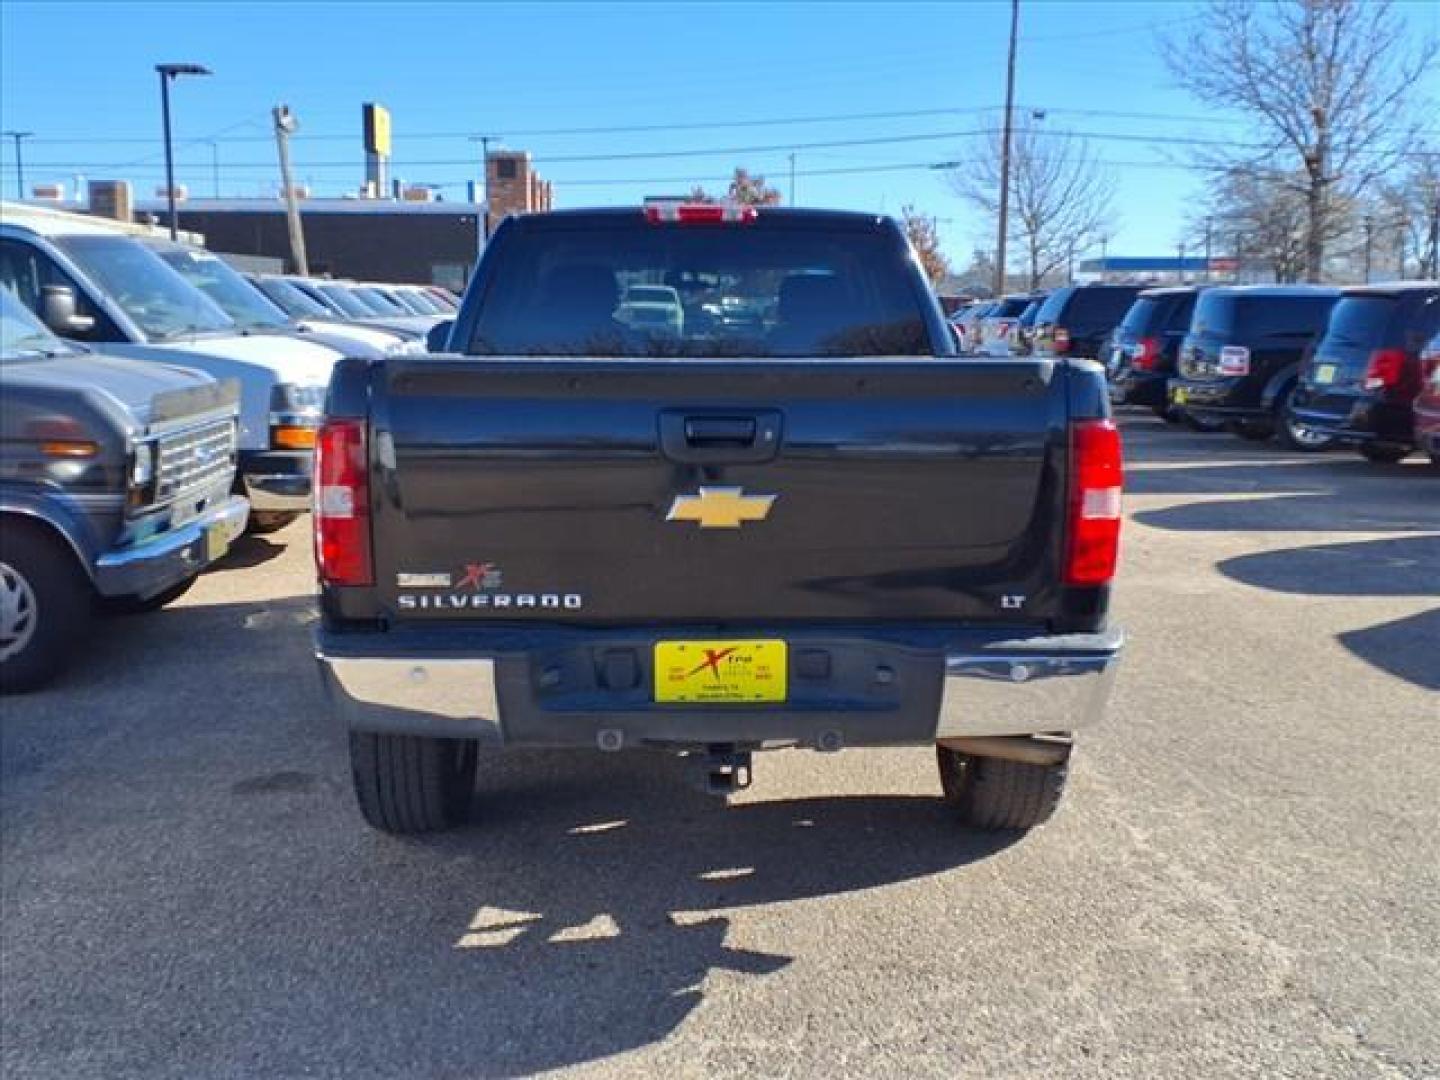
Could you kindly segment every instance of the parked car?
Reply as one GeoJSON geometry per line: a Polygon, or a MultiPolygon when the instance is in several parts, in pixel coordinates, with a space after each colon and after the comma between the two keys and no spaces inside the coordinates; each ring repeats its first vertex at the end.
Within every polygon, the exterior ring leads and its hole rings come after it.
{"type": "Polygon", "coordinates": [[[1426,380],[1421,355],[1428,341],[1440,328],[1440,283],[1424,282],[1364,286],[1345,289],[1330,315],[1326,330],[1304,372],[1292,401],[1288,423],[1354,447],[1369,460],[1382,463],[1399,462],[1415,448],[1415,402],[1426,380]]]}
{"type": "Polygon", "coordinates": [[[1416,444],[1423,452],[1427,453],[1434,468],[1440,472],[1440,333],[1436,333],[1421,351],[1422,387],[1414,407],[1416,444]]]}
{"type": "Polygon", "coordinates": [[[993,304],[987,314],[978,320],[977,351],[987,356],[1010,356],[1013,348],[1012,335],[1020,316],[1032,302],[1031,294],[1005,296],[993,304]]]}
{"type": "Polygon", "coordinates": [[[1118,326],[1141,289],[1141,285],[1068,285],[1051,293],[1036,315],[1032,337],[1034,356],[1064,356],[1101,360],[1104,342],[1113,329],[1118,326]]]}
{"type": "Polygon", "coordinates": [[[684,331],[684,310],[677,290],[668,286],[646,285],[634,285],[626,289],[616,315],[619,320],[637,330],[659,332],[678,338],[684,331]]]}
{"type": "Polygon", "coordinates": [[[959,346],[963,353],[972,354],[978,351],[980,336],[979,324],[995,306],[992,301],[980,301],[963,309],[949,321],[958,334],[959,346]]]}
{"type": "Polygon", "coordinates": [[[1220,423],[1245,439],[1263,440],[1277,434],[1284,445],[1297,450],[1322,450],[1330,444],[1330,437],[1307,425],[1295,423],[1288,407],[1297,389],[1302,364],[1321,335],[1340,293],[1338,289],[1316,286],[1231,286],[1208,289],[1198,299],[1190,328],[1179,351],[1178,377],[1170,382],[1170,402],[1205,422],[1220,423]]]}
{"type": "Polygon", "coordinates": [[[1019,356],[1028,356],[1033,354],[1033,338],[1035,321],[1049,293],[1037,293],[1017,319],[1012,338],[1012,354],[1019,356]]]}
{"type": "Polygon", "coordinates": [[[422,335],[413,330],[384,329],[349,320],[332,307],[328,307],[283,276],[246,274],[244,278],[251,286],[283,311],[297,326],[318,336],[342,331],[347,335],[370,341],[383,352],[410,352],[423,351],[422,335]]]}
{"type": "Polygon", "coordinates": [[[28,691],[42,686],[83,653],[83,640],[95,607],[102,602],[127,610],[155,610],[184,593],[202,569],[222,556],[246,525],[246,499],[231,493],[236,468],[238,387],[182,367],[102,356],[53,334],[8,288],[0,288],[0,692],[28,691]]]}
{"type": "Polygon", "coordinates": [[[1106,363],[1109,376],[1111,400],[1115,404],[1148,408],[1163,418],[1170,418],[1172,408],[1168,396],[1168,382],[1174,375],[1182,342],[1189,327],[1200,288],[1195,285],[1169,288],[1147,289],[1139,294],[1112,335],[1106,363]]]}
{"type": "Polygon", "coordinates": [[[357,802],[371,826],[403,834],[448,826],[467,816],[480,755],[504,746],[682,751],[706,790],[724,795],[748,784],[753,751],[768,747],[936,746],[945,801],[962,823],[1024,829],[1045,821],[1060,800],[1070,749],[1067,733],[1101,718],[1123,639],[1106,619],[1121,522],[1121,455],[1101,372],[1093,363],[959,360],[939,308],[896,222],[870,214],[669,202],[668,206],[510,216],[490,239],[448,340],[463,356],[396,357],[338,365],[318,454],[322,491],[316,518],[322,619],[315,642],[328,695],[349,736],[357,802]],[[655,359],[652,340],[615,320],[621,280],[655,279],[677,264],[776,311],[769,327],[690,328],[655,359]]]}
{"type": "Polygon", "coordinates": [[[343,317],[362,324],[423,339],[437,319],[419,317],[408,313],[396,314],[390,304],[367,295],[352,283],[288,276],[287,280],[318,301],[329,306],[343,317]]]}
{"type": "Polygon", "coordinates": [[[153,237],[140,240],[189,283],[209,297],[246,333],[297,335],[346,355],[377,358],[388,350],[402,346],[399,337],[379,330],[332,321],[321,322],[295,319],[251,285],[244,277],[221,258],[206,251],[180,244],[163,237],[153,237]]]}
{"type": "Polygon", "coordinates": [[[6,204],[0,226],[0,284],[10,289],[59,336],[102,347],[108,355],[194,368],[220,380],[235,379],[240,385],[239,488],[251,504],[250,524],[257,532],[278,529],[309,509],[313,440],[331,371],[340,353],[323,346],[288,337],[245,334],[224,311],[140,242],[150,231],[63,212],[6,204]]]}

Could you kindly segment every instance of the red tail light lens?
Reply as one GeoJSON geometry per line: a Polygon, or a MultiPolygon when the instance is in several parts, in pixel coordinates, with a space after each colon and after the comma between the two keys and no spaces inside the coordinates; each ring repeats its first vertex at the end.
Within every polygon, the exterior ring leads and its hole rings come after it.
{"type": "Polygon", "coordinates": [[[315,448],[313,513],[317,569],[322,582],[335,585],[352,586],[373,586],[365,422],[352,419],[329,419],[320,428],[315,448]]]}
{"type": "Polygon", "coordinates": [[[1123,465],[1121,436],[1112,420],[1079,421],[1071,427],[1071,486],[1069,496],[1067,541],[1063,579],[1065,584],[1075,586],[1100,586],[1112,581],[1116,571],[1122,511],[1123,465]]]}
{"type": "Polygon", "coordinates": [[[1153,370],[1157,365],[1160,354],[1160,344],[1159,339],[1151,337],[1139,339],[1134,347],[1132,353],[1132,367],[1138,370],[1153,370]]]}
{"type": "Polygon", "coordinates": [[[1071,338],[1067,328],[1056,326],[1052,333],[1053,349],[1056,354],[1063,354],[1068,352],[1071,344],[1071,338]]]}
{"type": "Polygon", "coordinates": [[[1363,381],[1363,388],[1370,391],[1377,390],[1386,390],[1391,391],[1400,389],[1405,375],[1406,355],[1403,349],[1382,349],[1371,353],[1363,381]]]}

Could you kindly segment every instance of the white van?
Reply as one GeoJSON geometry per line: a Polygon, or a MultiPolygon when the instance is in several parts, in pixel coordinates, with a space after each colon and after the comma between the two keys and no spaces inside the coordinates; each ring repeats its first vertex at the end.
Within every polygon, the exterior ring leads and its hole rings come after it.
{"type": "Polygon", "coordinates": [[[314,440],[332,368],[341,355],[331,348],[282,335],[245,335],[217,304],[190,284],[140,241],[155,230],[13,203],[0,203],[0,287],[8,287],[61,337],[104,346],[105,353],[186,366],[220,379],[235,379],[240,385],[239,487],[250,500],[252,528],[264,532],[281,527],[309,508],[314,440]]]}

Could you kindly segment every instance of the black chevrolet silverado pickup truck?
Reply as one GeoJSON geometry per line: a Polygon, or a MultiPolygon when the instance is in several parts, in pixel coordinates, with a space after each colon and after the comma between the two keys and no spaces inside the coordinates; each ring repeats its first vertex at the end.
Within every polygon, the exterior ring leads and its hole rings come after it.
{"type": "Polygon", "coordinates": [[[492,238],[440,354],[346,361],[337,366],[317,447],[315,517],[322,614],[316,650],[328,696],[347,727],[359,807],[372,826],[396,833],[442,828],[467,818],[481,755],[500,746],[669,749],[693,761],[697,782],[721,795],[748,783],[752,752],[760,749],[935,745],[944,796],[962,821],[983,827],[1028,828],[1047,819],[1061,795],[1074,731],[1102,717],[1123,638],[1105,619],[1120,530],[1121,450],[1099,365],[1065,358],[962,360],[900,228],[877,215],[659,201],[638,209],[560,212],[507,219],[492,238]],[[625,321],[621,297],[640,284],[672,290],[681,311],[641,329],[625,321]]]}

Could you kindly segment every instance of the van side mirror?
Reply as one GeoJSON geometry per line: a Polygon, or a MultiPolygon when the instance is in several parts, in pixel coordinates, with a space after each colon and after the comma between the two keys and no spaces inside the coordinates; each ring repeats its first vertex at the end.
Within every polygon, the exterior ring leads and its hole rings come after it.
{"type": "Polygon", "coordinates": [[[448,350],[451,331],[455,324],[454,320],[443,320],[430,328],[426,336],[426,350],[431,353],[442,353],[448,350]]]}
{"type": "Polygon", "coordinates": [[[86,333],[93,329],[95,322],[94,318],[78,314],[76,297],[73,289],[66,285],[43,285],[41,318],[51,330],[63,336],[86,333]]]}

